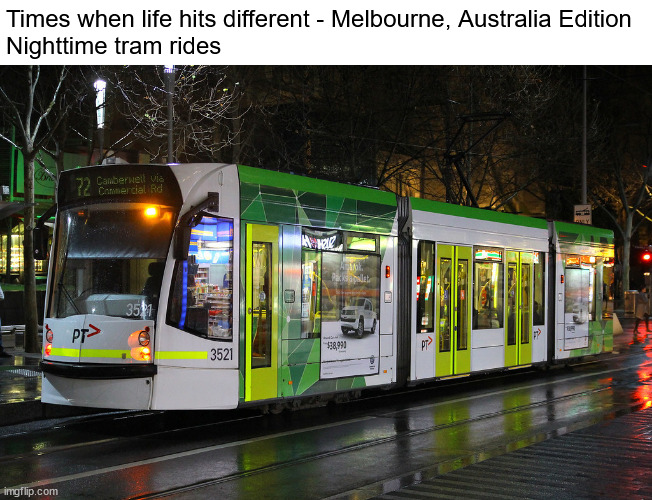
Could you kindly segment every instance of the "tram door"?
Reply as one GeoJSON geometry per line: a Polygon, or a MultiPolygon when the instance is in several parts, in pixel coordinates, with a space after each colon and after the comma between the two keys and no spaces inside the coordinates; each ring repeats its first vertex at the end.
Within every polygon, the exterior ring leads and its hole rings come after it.
{"type": "Polygon", "coordinates": [[[527,252],[507,251],[507,324],[505,334],[505,366],[514,366],[532,363],[532,329],[533,321],[532,310],[533,274],[534,254],[527,252]]]}
{"type": "Polygon", "coordinates": [[[246,278],[245,303],[246,307],[245,336],[246,347],[245,352],[245,400],[250,401],[267,399],[277,397],[278,393],[277,371],[278,367],[278,320],[278,271],[279,267],[278,250],[278,227],[248,224],[246,228],[246,278]]]}
{"type": "Polygon", "coordinates": [[[435,362],[435,377],[443,377],[470,372],[471,308],[469,274],[472,252],[470,247],[443,245],[437,245],[436,271],[437,275],[436,332],[437,343],[435,362]]]}

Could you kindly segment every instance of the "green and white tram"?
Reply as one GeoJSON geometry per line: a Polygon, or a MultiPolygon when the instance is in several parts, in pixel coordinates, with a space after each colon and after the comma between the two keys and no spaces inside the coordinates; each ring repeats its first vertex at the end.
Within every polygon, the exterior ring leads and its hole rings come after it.
{"type": "Polygon", "coordinates": [[[226,409],[249,405],[295,406],[354,394],[367,387],[399,387],[424,381],[575,359],[612,350],[611,321],[602,316],[603,263],[613,256],[613,236],[609,231],[403,197],[376,190],[241,166],[220,164],[182,165],[109,165],[72,170],[61,173],[47,287],[44,327],[42,402],[105,408],[156,409],[226,409]]]}

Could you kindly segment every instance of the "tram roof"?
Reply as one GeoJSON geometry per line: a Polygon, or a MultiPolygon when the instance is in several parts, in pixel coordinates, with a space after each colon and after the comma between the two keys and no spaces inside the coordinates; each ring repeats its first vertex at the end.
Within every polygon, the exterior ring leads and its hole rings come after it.
{"type": "Polygon", "coordinates": [[[341,183],[263,169],[241,165],[237,165],[241,182],[264,185],[284,189],[336,196],[397,207],[396,196],[391,193],[367,187],[341,183]]]}
{"type": "Polygon", "coordinates": [[[554,225],[557,238],[557,244],[561,252],[568,253],[584,253],[603,256],[609,258],[614,256],[614,236],[613,231],[582,224],[555,221],[554,225]]]}
{"type": "Polygon", "coordinates": [[[603,238],[609,240],[613,240],[614,234],[612,230],[600,228],[588,225],[575,223],[556,221],[554,223],[558,234],[565,233],[581,234],[587,236],[592,236],[595,238],[603,238]]]}
{"type": "Polygon", "coordinates": [[[453,204],[419,198],[411,198],[412,209],[428,212],[467,218],[478,220],[495,222],[528,227],[544,229],[548,228],[547,220],[522,215],[500,212],[484,209],[453,204]]]}

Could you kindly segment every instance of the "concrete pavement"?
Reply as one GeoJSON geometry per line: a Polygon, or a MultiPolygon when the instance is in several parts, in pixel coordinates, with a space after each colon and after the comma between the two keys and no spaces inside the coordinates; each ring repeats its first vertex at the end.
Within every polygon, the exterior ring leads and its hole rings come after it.
{"type": "Polygon", "coordinates": [[[90,409],[66,407],[41,403],[41,373],[39,367],[41,354],[25,353],[23,346],[22,329],[18,327],[2,327],[3,343],[4,350],[13,356],[9,358],[0,358],[0,427],[42,419],[64,417],[98,412],[90,409]]]}

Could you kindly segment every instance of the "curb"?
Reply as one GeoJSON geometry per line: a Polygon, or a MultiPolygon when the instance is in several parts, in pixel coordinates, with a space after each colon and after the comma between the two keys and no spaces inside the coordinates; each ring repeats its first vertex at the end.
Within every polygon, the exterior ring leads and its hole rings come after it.
{"type": "Polygon", "coordinates": [[[0,405],[0,426],[6,426],[31,422],[39,420],[88,415],[103,412],[104,410],[93,408],[69,407],[43,403],[39,400],[8,403],[0,405]]]}

